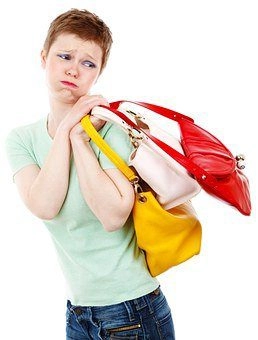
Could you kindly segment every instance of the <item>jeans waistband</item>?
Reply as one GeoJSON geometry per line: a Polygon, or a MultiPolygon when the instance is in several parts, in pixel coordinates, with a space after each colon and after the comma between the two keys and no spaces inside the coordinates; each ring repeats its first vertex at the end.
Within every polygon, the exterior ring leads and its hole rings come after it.
{"type": "MultiPolygon", "coordinates": [[[[126,302],[131,303],[139,307],[146,305],[146,298],[152,298],[161,294],[162,293],[159,285],[156,289],[149,293],[145,295],[134,299],[121,302],[122,303],[126,302]]],[[[76,306],[72,305],[71,301],[69,299],[67,302],[67,308],[78,307],[85,308],[89,307],[89,308],[93,307],[94,308],[103,308],[111,306],[119,305],[120,303],[112,305],[106,306],[76,306]]]]}

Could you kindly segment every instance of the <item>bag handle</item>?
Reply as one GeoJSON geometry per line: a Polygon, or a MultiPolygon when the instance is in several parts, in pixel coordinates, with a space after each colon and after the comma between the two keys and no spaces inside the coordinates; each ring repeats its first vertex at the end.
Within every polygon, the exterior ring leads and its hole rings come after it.
{"type": "Polygon", "coordinates": [[[104,140],[99,134],[93,125],[90,120],[90,116],[88,115],[81,120],[81,124],[83,128],[89,136],[93,141],[99,148],[117,167],[128,179],[132,184],[134,184],[138,183],[139,178],[135,173],[124,161],[104,140]]]}
{"type": "Polygon", "coordinates": [[[118,101],[110,103],[110,107],[117,110],[118,109],[120,104],[128,102],[129,103],[136,104],[140,106],[144,107],[156,113],[172,120],[176,121],[180,123],[180,121],[186,120],[191,122],[194,123],[193,119],[187,116],[167,108],[152,104],[143,102],[120,100],[122,101],[118,101]]]}
{"type": "MultiPolygon", "coordinates": [[[[153,136],[145,130],[141,128],[119,110],[113,108],[111,102],[110,107],[106,106],[100,106],[112,112],[119,117],[128,125],[135,130],[143,134],[164,151],[171,157],[173,158],[188,171],[195,176],[197,180],[201,182],[205,182],[211,186],[215,186],[217,181],[215,177],[207,172],[189,159],[184,155],[179,152],[173,148],[157,138],[153,136]]],[[[192,121],[192,119],[186,116],[179,114],[184,117],[178,117],[182,120],[185,120],[184,116],[185,117],[192,121]]],[[[117,103],[122,103],[120,102],[114,102],[117,103]]],[[[131,103],[136,103],[135,101],[131,103]]]]}
{"type": "MultiPolygon", "coordinates": [[[[118,108],[120,104],[125,103],[131,103],[148,109],[155,112],[157,114],[165,117],[171,120],[175,121],[180,125],[181,125],[185,122],[191,123],[200,129],[205,130],[199,126],[197,126],[192,118],[190,117],[177,112],[164,107],[148,103],[142,102],[122,100],[121,100],[114,102],[110,103],[110,107],[118,108]]],[[[231,153],[223,143],[216,137],[209,132],[209,135],[214,139],[222,146],[231,154],[231,153]]]]}

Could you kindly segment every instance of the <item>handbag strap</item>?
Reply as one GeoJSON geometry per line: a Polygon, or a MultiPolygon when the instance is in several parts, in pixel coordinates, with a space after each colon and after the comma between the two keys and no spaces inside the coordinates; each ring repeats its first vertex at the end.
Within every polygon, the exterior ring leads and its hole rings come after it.
{"type": "MultiPolygon", "coordinates": [[[[114,108],[111,102],[110,107],[106,106],[100,106],[112,112],[122,119],[123,121],[133,129],[140,132],[148,138],[165,152],[174,159],[188,171],[195,176],[196,180],[201,182],[205,182],[211,186],[215,186],[217,182],[215,177],[193,162],[187,157],[157,138],[153,136],[147,131],[143,129],[136,124],[124,114],[120,111],[114,108]]],[[[188,117],[180,114],[179,115],[183,116],[179,119],[185,120],[184,116],[192,120],[188,117]]],[[[120,101],[115,103],[121,103],[120,101]]]]}
{"type": "Polygon", "coordinates": [[[120,104],[125,103],[129,103],[136,104],[143,107],[155,112],[156,113],[169,119],[177,122],[180,123],[180,121],[186,120],[194,123],[194,120],[191,118],[178,112],[172,110],[164,107],[148,103],[142,102],[130,101],[124,100],[120,100],[122,101],[118,101],[110,103],[110,107],[114,109],[118,109],[120,104]]]}
{"type": "Polygon", "coordinates": [[[88,115],[81,120],[81,125],[88,135],[99,148],[117,167],[128,179],[132,184],[137,184],[139,179],[137,175],[135,173],[124,161],[104,140],[99,134],[93,125],[90,120],[90,116],[88,115]]]}

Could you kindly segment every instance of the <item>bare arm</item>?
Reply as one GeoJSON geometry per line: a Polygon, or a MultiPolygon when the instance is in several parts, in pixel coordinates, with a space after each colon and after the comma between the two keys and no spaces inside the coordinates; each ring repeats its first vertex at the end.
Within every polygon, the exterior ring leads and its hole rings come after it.
{"type": "Polygon", "coordinates": [[[117,169],[109,169],[104,171],[100,166],[95,154],[92,149],[89,143],[86,135],[78,124],[78,126],[74,128],[71,134],[71,143],[80,186],[85,200],[91,209],[107,231],[114,231],[123,227],[132,209],[134,201],[134,192],[132,186],[124,175],[117,169]]]}
{"type": "Polygon", "coordinates": [[[41,169],[36,165],[29,165],[19,171],[15,176],[15,181],[18,187],[19,192],[24,202],[31,212],[40,218],[48,220],[54,218],[59,212],[65,199],[67,193],[69,181],[70,157],[71,153],[70,132],[73,128],[82,118],[86,114],[96,105],[106,104],[106,101],[100,96],[82,96],[72,108],[70,112],[65,117],[58,127],[54,137],[52,146],[48,155],[41,169]]]}
{"type": "Polygon", "coordinates": [[[25,204],[33,214],[42,219],[51,219],[58,214],[64,201],[68,188],[70,157],[70,148],[69,131],[67,132],[60,129],[56,132],[51,149],[41,170],[37,165],[30,165],[23,168],[16,174],[14,179],[20,194],[25,204]]]}

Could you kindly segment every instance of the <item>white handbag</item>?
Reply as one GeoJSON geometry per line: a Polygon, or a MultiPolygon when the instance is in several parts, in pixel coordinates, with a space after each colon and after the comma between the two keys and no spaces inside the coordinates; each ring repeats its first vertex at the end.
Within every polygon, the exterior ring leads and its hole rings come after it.
{"type": "Polygon", "coordinates": [[[127,102],[123,102],[119,107],[117,111],[104,107],[94,107],[91,114],[96,117],[117,124],[127,132],[131,139],[134,149],[129,159],[129,165],[133,166],[139,175],[153,190],[157,194],[156,198],[166,211],[167,210],[188,201],[200,192],[201,188],[197,181],[187,172],[187,170],[165,152],[151,140],[148,137],[144,132],[145,131],[167,144],[171,146],[179,152],[183,154],[183,150],[178,138],[174,137],[171,132],[178,135],[178,126],[172,125],[170,120],[159,116],[153,112],[134,103],[127,102]],[[139,129],[134,126],[138,125],[139,129]]]}

